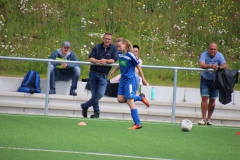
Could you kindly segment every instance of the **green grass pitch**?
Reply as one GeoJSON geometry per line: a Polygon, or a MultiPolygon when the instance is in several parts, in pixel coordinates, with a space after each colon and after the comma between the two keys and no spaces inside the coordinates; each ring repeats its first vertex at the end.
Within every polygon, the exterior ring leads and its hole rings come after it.
{"type": "Polygon", "coordinates": [[[50,159],[67,160],[84,159],[112,160],[147,159],[157,159],[202,160],[214,160],[225,159],[238,160],[240,156],[240,136],[235,135],[240,131],[240,127],[214,126],[199,126],[194,124],[191,132],[182,132],[178,123],[142,122],[143,128],[138,130],[127,130],[134,122],[127,120],[95,119],[86,119],[79,117],[66,117],[48,116],[28,115],[6,114],[0,114],[0,160],[10,160],[14,159],[23,160],[35,160],[50,159]],[[79,126],[78,122],[85,122],[88,126],[79,126]]]}

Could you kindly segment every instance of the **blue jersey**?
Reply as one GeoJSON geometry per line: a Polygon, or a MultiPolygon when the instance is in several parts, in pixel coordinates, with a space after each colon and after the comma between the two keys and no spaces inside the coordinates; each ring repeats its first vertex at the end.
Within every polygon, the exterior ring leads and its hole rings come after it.
{"type": "Polygon", "coordinates": [[[141,62],[139,62],[134,54],[130,52],[125,53],[127,54],[121,54],[123,53],[119,52],[119,63],[121,75],[121,79],[125,81],[128,81],[130,79],[135,79],[135,69],[136,65],[137,65],[141,62]]]}
{"type": "MultiPolygon", "coordinates": [[[[199,62],[205,62],[205,64],[217,64],[219,66],[225,63],[226,63],[226,62],[223,55],[221,54],[223,53],[217,52],[216,54],[212,59],[209,55],[209,53],[210,52],[206,51],[202,53],[199,59],[199,62]]],[[[216,73],[214,72],[203,72],[205,71],[201,72],[201,76],[205,79],[210,80],[214,80],[216,76],[216,73]]]]}

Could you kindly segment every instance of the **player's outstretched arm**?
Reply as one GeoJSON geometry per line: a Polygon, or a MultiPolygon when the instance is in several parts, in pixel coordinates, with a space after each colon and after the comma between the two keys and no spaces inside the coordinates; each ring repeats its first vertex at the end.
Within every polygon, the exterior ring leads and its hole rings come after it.
{"type": "Polygon", "coordinates": [[[117,66],[111,71],[110,76],[113,77],[115,72],[121,67],[119,65],[117,66]]]}

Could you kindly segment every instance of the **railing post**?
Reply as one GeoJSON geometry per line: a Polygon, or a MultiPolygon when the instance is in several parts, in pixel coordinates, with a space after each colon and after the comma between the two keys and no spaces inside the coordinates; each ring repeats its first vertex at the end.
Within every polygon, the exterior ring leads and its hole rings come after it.
{"type": "Polygon", "coordinates": [[[174,81],[173,90],[173,94],[172,109],[172,118],[171,122],[174,123],[175,121],[175,113],[176,99],[177,85],[177,75],[178,71],[176,67],[174,70],[174,81]]]}
{"type": "Polygon", "coordinates": [[[48,115],[49,99],[49,90],[50,86],[49,88],[50,82],[50,69],[51,63],[52,62],[48,61],[47,73],[46,86],[46,90],[45,105],[45,115],[48,115]]]}

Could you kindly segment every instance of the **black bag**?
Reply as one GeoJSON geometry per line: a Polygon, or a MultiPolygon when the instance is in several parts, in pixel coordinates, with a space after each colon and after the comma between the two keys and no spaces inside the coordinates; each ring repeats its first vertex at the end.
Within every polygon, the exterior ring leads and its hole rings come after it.
{"type": "MultiPolygon", "coordinates": [[[[110,83],[109,80],[105,91],[105,96],[113,97],[117,97],[119,83],[110,83]]],[[[89,82],[87,82],[85,89],[90,90],[91,90],[91,87],[89,82]]]]}
{"type": "Polygon", "coordinates": [[[119,83],[112,83],[108,82],[105,93],[106,96],[113,97],[117,97],[119,83]]]}
{"type": "Polygon", "coordinates": [[[216,76],[214,84],[216,89],[220,90],[219,91],[219,102],[225,105],[226,104],[230,103],[232,101],[231,96],[235,83],[239,82],[238,81],[238,70],[217,70],[216,72],[216,76]]]}

